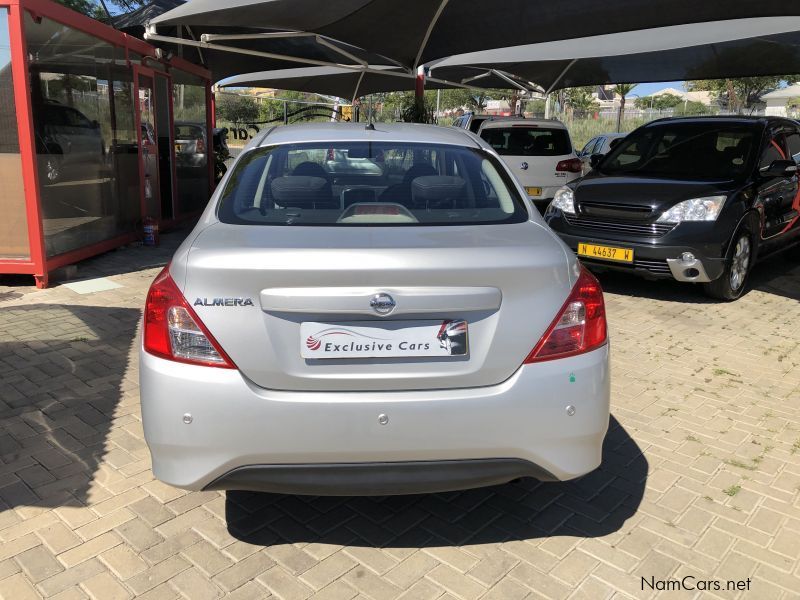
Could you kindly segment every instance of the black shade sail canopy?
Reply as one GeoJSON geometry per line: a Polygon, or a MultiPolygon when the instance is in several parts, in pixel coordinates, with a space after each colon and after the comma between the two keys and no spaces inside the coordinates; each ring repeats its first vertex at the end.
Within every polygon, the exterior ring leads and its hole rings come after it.
{"type": "MultiPolygon", "coordinates": [[[[507,47],[696,23],[710,23],[723,20],[751,19],[800,15],[800,3],[786,0],[611,0],[604,2],[593,0],[506,0],[492,4],[469,0],[228,0],[192,0],[154,19],[151,23],[157,27],[181,25],[200,27],[219,24],[252,32],[265,28],[316,33],[384,57],[408,69],[453,55],[507,47]]],[[[528,60],[541,58],[531,55],[528,60]]]]}
{"type": "MultiPolygon", "coordinates": [[[[351,99],[375,93],[414,90],[415,78],[398,77],[397,72],[403,73],[395,67],[383,66],[371,66],[371,70],[367,72],[337,67],[313,67],[266,71],[235,76],[219,82],[220,87],[260,87],[314,93],[351,99]]],[[[457,72],[468,80],[467,84],[473,87],[496,88],[517,88],[524,91],[533,89],[533,85],[505,73],[490,69],[481,69],[470,67],[460,67],[457,72]]],[[[429,78],[426,85],[430,89],[445,89],[453,86],[436,78],[429,78]]]]}
{"type": "Polygon", "coordinates": [[[455,56],[436,62],[432,65],[436,76],[458,82],[466,81],[476,64],[501,69],[536,83],[547,90],[586,85],[609,83],[708,79],[800,73],[800,17],[765,18],[681,26],[506,48],[455,56]]]}

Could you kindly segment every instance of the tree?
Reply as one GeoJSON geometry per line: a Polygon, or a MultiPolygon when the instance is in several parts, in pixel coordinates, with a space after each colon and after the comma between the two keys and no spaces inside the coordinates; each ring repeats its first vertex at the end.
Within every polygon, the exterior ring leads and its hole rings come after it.
{"type": "Polygon", "coordinates": [[[711,112],[708,106],[700,102],[694,101],[683,101],[674,108],[673,116],[691,116],[706,115],[711,112]]]}
{"type": "Polygon", "coordinates": [[[634,102],[635,107],[642,110],[651,108],[654,110],[666,110],[677,106],[683,104],[684,100],[675,94],[666,93],[655,96],[636,98],[634,102]]]}
{"type": "Polygon", "coordinates": [[[721,104],[734,112],[753,109],[760,101],[761,96],[778,88],[781,82],[787,79],[791,80],[794,76],[786,75],[781,76],[741,78],[737,79],[701,80],[687,82],[688,90],[710,91],[719,99],[721,104]]]}
{"type": "Polygon", "coordinates": [[[259,115],[259,106],[255,99],[251,97],[230,93],[217,94],[216,101],[216,112],[219,119],[235,123],[250,123],[256,121],[259,115]]]}
{"type": "Polygon", "coordinates": [[[55,0],[59,3],[75,11],[99,20],[106,21],[112,15],[107,11],[108,7],[119,8],[123,12],[128,12],[136,9],[148,3],[148,0],[55,0]]]}
{"type": "Polygon", "coordinates": [[[625,83],[615,84],[613,89],[614,93],[620,96],[620,105],[618,113],[617,126],[617,132],[621,131],[621,125],[626,103],[626,96],[632,91],[636,84],[625,83]]]}
{"type": "Polygon", "coordinates": [[[584,115],[598,106],[597,102],[593,95],[595,88],[592,86],[586,86],[584,87],[568,88],[564,90],[564,100],[567,106],[572,109],[574,113],[584,115]]]}

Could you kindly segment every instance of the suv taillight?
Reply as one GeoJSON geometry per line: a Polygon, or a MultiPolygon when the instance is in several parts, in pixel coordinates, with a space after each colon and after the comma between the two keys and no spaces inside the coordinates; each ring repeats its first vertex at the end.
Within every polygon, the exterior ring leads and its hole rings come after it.
{"type": "Polygon", "coordinates": [[[205,153],[205,143],[203,139],[199,137],[196,141],[196,153],[201,154],[205,153]]]}
{"type": "Polygon", "coordinates": [[[581,273],[569,296],[551,325],[525,360],[525,364],[577,355],[599,348],[607,342],[607,327],[602,289],[598,281],[585,267],[581,266],[581,273]]]}
{"type": "Polygon", "coordinates": [[[165,267],[152,283],[148,293],[144,313],[143,336],[143,344],[145,351],[161,358],[191,364],[232,369],[237,368],[205,327],[184,297],[169,274],[168,267],[165,267]]]}
{"type": "Polygon", "coordinates": [[[580,173],[582,170],[582,161],[578,158],[572,158],[557,162],[556,171],[559,172],[563,172],[580,173]]]}

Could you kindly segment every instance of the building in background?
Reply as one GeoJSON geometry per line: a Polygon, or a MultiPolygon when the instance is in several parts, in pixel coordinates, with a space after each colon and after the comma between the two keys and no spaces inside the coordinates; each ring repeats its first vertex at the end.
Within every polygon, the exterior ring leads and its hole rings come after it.
{"type": "Polygon", "coordinates": [[[139,239],[146,218],[165,226],[200,212],[209,199],[213,180],[213,164],[208,133],[214,122],[208,71],[177,57],[166,60],[153,46],[48,0],[0,0],[0,181],[0,273],[32,274],[41,288],[47,285],[48,273],[60,267],[139,239]],[[195,155],[187,158],[184,143],[195,155]],[[188,131],[198,139],[185,140],[188,131]]]}
{"type": "Polygon", "coordinates": [[[797,116],[797,102],[800,98],[800,82],[787,87],[773,91],[762,96],[761,100],[766,103],[765,114],[773,116],[797,116]]]}
{"type": "Polygon", "coordinates": [[[653,98],[664,95],[672,95],[689,102],[697,102],[709,107],[716,104],[716,97],[714,93],[709,91],[689,91],[679,90],[675,88],[665,88],[644,96],[647,98],[653,98]]]}

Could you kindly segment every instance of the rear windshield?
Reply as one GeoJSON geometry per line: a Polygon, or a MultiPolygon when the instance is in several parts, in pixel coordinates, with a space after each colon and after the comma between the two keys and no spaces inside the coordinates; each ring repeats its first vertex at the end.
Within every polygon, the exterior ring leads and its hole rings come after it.
{"type": "Polygon", "coordinates": [[[494,224],[523,222],[528,218],[527,210],[508,176],[493,157],[477,149],[442,145],[350,142],[340,143],[282,145],[252,150],[239,161],[230,176],[219,203],[218,216],[222,222],[233,224],[374,226],[494,224]]]}
{"type": "Polygon", "coordinates": [[[201,139],[203,136],[203,130],[199,126],[189,125],[175,125],[175,137],[181,139],[201,139]]]}
{"type": "Polygon", "coordinates": [[[684,178],[706,180],[736,180],[748,173],[757,148],[757,127],[719,123],[674,123],[643,128],[631,134],[616,146],[599,166],[600,173],[612,175],[639,175],[670,178],[684,178]]]}
{"type": "Polygon", "coordinates": [[[528,126],[511,126],[507,127],[498,127],[484,128],[480,135],[499,155],[522,156],[562,156],[572,153],[572,146],[567,130],[559,128],[543,128],[528,126]]]}

